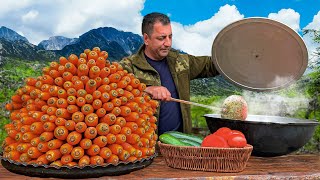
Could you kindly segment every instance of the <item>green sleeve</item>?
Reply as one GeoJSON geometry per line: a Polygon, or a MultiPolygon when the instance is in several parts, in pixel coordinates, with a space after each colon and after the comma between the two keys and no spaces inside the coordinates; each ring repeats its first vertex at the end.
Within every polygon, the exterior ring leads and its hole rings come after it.
{"type": "Polygon", "coordinates": [[[190,77],[191,81],[193,79],[211,77],[215,77],[213,76],[219,75],[219,73],[216,68],[210,56],[197,56],[187,55],[189,60],[190,70],[190,77]]]}
{"type": "Polygon", "coordinates": [[[124,69],[128,71],[128,73],[133,73],[133,67],[130,59],[126,58],[123,58],[119,63],[124,69]]]}

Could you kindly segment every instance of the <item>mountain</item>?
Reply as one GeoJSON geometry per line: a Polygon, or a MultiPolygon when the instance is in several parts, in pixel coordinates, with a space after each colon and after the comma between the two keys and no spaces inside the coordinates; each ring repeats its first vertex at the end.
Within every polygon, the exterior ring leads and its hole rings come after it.
{"type": "Polygon", "coordinates": [[[0,38],[3,38],[9,41],[13,42],[18,40],[22,40],[23,41],[28,42],[27,38],[24,37],[20,35],[16,32],[6,27],[2,26],[0,28],[0,38]]]}
{"type": "Polygon", "coordinates": [[[109,60],[119,60],[126,56],[128,56],[136,52],[143,43],[142,37],[136,34],[129,32],[120,31],[114,28],[110,27],[102,27],[104,28],[93,29],[81,35],[76,43],[66,46],[60,51],[58,53],[68,57],[71,53],[78,54],[82,53],[84,49],[91,49],[96,46],[100,47],[100,49],[105,50],[109,53],[109,60]]]}
{"type": "Polygon", "coordinates": [[[45,40],[41,41],[38,45],[39,47],[44,49],[47,50],[59,50],[63,49],[66,45],[69,45],[74,44],[78,42],[78,38],[68,38],[61,36],[55,36],[51,37],[47,40],[45,40]]]}

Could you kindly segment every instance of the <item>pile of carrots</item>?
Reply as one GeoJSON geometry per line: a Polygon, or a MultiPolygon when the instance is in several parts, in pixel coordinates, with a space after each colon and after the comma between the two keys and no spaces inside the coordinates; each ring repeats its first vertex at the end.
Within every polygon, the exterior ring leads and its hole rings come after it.
{"type": "Polygon", "coordinates": [[[29,77],[25,79],[25,85],[17,90],[12,97],[10,103],[6,104],[6,108],[10,113],[11,122],[5,125],[5,129],[8,135],[5,139],[3,145],[3,157],[19,162],[62,166],[78,166],[112,164],[116,165],[120,162],[133,162],[142,158],[146,158],[154,154],[157,137],[156,131],[157,127],[156,123],[157,119],[154,115],[159,103],[144,92],[146,85],[140,82],[132,73],[128,73],[119,63],[108,61],[108,52],[101,50],[98,46],[91,49],[86,49],[79,56],[72,54],[67,57],[60,57],[58,62],[54,61],[47,67],[43,68],[43,75],[35,78],[29,77]]]}

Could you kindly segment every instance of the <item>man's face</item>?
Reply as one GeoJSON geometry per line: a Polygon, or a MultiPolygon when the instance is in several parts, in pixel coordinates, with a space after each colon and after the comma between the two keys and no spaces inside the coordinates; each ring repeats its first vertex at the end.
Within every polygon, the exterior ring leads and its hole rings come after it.
{"type": "Polygon", "coordinates": [[[143,34],[145,46],[146,44],[145,52],[148,57],[154,60],[161,60],[165,58],[168,54],[172,44],[172,33],[171,24],[163,25],[162,26],[161,22],[158,22],[154,24],[153,28],[153,32],[149,37],[147,34],[143,34]]]}

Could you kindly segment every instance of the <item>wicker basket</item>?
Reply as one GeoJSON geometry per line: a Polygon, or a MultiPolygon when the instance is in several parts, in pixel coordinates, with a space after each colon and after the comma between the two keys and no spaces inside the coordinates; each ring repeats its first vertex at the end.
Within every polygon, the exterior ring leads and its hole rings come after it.
{"type": "Polygon", "coordinates": [[[238,172],[243,171],[250,156],[253,148],[251,144],[243,148],[219,148],[205,147],[175,146],[167,144],[162,143],[158,141],[159,148],[162,155],[165,159],[166,163],[169,167],[190,170],[212,171],[217,172],[238,172]]]}

